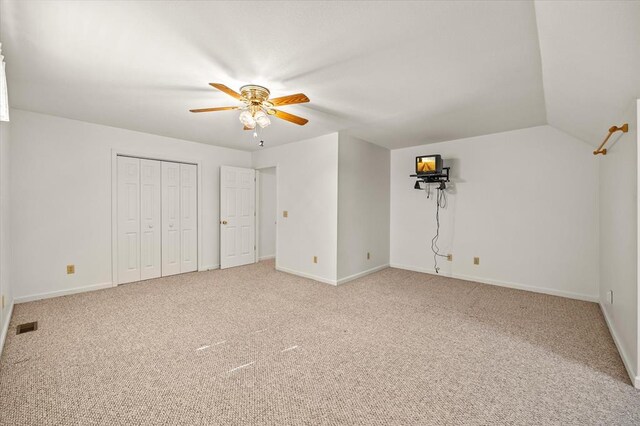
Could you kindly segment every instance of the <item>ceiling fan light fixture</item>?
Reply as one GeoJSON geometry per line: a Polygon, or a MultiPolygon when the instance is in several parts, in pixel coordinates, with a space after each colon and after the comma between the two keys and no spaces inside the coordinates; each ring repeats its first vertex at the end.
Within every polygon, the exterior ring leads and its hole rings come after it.
{"type": "Polygon", "coordinates": [[[261,128],[265,128],[271,124],[269,117],[266,115],[264,111],[260,110],[255,113],[253,117],[257,123],[261,128]]]}
{"type": "Polygon", "coordinates": [[[249,110],[245,110],[243,111],[242,111],[239,117],[240,122],[246,127],[253,129],[256,125],[256,121],[249,110]]]}

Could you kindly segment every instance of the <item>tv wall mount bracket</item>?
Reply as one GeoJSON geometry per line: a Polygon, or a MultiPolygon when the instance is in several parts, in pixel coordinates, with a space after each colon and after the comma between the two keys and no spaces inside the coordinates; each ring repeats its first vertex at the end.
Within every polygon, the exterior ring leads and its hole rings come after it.
{"type": "Polygon", "coordinates": [[[442,173],[426,174],[420,174],[422,175],[414,174],[410,175],[410,177],[415,177],[416,181],[414,189],[422,189],[420,186],[420,182],[423,182],[427,184],[439,183],[442,189],[446,188],[446,183],[450,181],[449,174],[450,176],[450,167],[442,167],[442,173]]]}

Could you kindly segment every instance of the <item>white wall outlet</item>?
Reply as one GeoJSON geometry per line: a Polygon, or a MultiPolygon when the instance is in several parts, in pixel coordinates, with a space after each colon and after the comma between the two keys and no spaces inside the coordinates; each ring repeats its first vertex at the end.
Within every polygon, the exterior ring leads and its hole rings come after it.
{"type": "Polygon", "coordinates": [[[614,303],[613,294],[613,290],[609,290],[607,293],[607,299],[610,305],[614,303]]]}

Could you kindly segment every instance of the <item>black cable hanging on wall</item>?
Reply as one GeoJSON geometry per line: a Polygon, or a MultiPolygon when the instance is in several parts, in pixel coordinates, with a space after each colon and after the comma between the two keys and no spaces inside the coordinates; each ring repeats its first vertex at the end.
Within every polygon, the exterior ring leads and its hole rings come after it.
{"type": "Polygon", "coordinates": [[[447,255],[440,254],[438,244],[440,224],[439,215],[440,208],[446,208],[447,203],[446,190],[446,182],[450,182],[449,177],[450,168],[445,166],[442,170],[443,173],[436,174],[432,174],[428,176],[415,175],[411,175],[411,177],[417,177],[417,180],[414,186],[414,189],[422,190],[421,183],[426,183],[425,191],[428,199],[431,197],[431,184],[438,184],[436,191],[436,233],[431,242],[431,249],[433,253],[434,263],[434,270],[438,275],[440,268],[438,265],[438,257],[448,258],[447,255]]]}
{"type": "MultiPolygon", "coordinates": [[[[446,258],[447,256],[439,253],[440,249],[438,246],[439,232],[440,227],[439,212],[440,208],[446,208],[447,199],[446,198],[446,191],[445,193],[446,185],[442,181],[437,189],[436,200],[436,232],[435,236],[431,239],[431,249],[434,255],[434,270],[438,275],[440,267],[439,269],[437,258],[442,257],[446,258]]],[[[428,197],[429,199],[429,192],[428,197]]]]}

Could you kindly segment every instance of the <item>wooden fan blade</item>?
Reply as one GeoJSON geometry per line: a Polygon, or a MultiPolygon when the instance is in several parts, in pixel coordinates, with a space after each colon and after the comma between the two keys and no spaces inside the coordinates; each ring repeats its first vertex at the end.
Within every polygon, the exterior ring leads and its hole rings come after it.
{"type": "Polygon", "coordinates": [[[297,93],[299,94],[295,94],[287,96],[271,99],[267,102],[271,102],[274,106],[278,106],[289,105],[294,104],[305,103],[310,101],[308,97],[301,93],[297,93]]]}
{"type": "Polygon", "coordinates": [[[189,111],[195,113],[204,112],[222,111],[227,110],[235,110],[239,108],[240,107],[216,107],[212,108],[192,109],[189,111]]]}
{"type": "Polygon", "coordinates": [[[288,113],[278,110],[270,110],[275,112],[276,113],[272,114],[281,119],[300,125],[305,125],[308,121],[307,119],[288,113]]]}
{"type": "Polygon", "coordinates": [[[254,130],[252,128],[245,126],[244,125],[243,130],[254,130]]]}
{"type": "Polygon", "coordinates": [[[211,86],[223,92],[236,99],[241,100],[242,96],[238,93],[226,86],[222,84],[218,83],[209,83],[211,86]]]}

